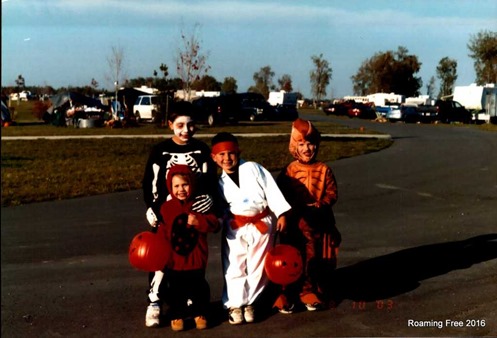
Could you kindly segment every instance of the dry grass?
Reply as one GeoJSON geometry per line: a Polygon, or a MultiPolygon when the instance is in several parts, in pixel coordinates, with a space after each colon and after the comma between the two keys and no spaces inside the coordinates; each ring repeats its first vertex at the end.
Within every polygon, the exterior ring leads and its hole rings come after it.
{"type": "MultiPolygon", "coordinates": [[[[44,139],[33,141],[2,141],[1,156],[2,206],[11,206],[43,201],[64,199],[130,190],[140,189],[144,166],[151,148],[159,139],[120,139],[49,140],[44,139]]],[[[260,163],[272,171],[278,171],[287,163],[292,160],[288,152],[288,136],[278,137],[240,138],[240,145],[243,150],[243,157],[260,163]]],[[[320,160],[333,161],[340,158],[349,157],[383,149],[392,143],[388,140],[341,141],[333,140],[323,140],[320,150],[320,160]]]]}

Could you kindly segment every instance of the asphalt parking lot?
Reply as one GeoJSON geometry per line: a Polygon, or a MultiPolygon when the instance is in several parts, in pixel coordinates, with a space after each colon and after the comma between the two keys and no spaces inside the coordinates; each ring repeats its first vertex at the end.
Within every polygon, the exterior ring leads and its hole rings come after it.
{"type": "Polygon", "coordinates": [[[337,296],[330,309],[318,312],[301,312],[290,315],[267,314],[253,324],[233,326],[227,322],[219,303],[222,287],[219,237],[214,235],[209,238],[210,253],[208,274],[212,295],[212,327],[205,331],[190,330],[174,334],[168,326],[152,329],[144,328],[147,275],[131,267],[127,259],[128,245],[135,234],[147,229],[141,192],[135,191],[70,200],[40,203],[1,209],[2,337],[156,337],[175,334],[184,337],[356,337],[360,336],[415,337],[493,336],[497,335],[497,181],[496,134],[462,126],[380,124],[357,120],[337,120],[355,127],[362,126],[390,134],[395,141],[393,146],[380,152],[330,163],[338,181],[339,201],[334,210],[343,240],[333,287],[337,296]]]}

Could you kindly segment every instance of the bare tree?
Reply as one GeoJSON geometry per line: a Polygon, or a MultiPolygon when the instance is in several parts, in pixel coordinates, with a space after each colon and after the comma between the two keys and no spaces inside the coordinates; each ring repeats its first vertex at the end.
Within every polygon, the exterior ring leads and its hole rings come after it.
{"type": "Polygon", "coordinates": [[[111,55],[107,59],[109,67],[110,72],[108,76],[108,80],[114,85],[115,91],[115,97],[117,101],[118,88],[120,84],[125,84],[124,65],[124,49],[120,46],[112,46],[111,55]]]}
{"type": "Polygon", "coordinates": [[[323,59],[323,53],[318,56],[314,55],[311,58],[314,65],[314,69],[310,73],[311,90],[313,95],[314,102],[314,106],[316,106],[316,102],[321,100],[321,98],[326,96],[326,88],[330,82],[332,75],[332,69],[329,64],[327,60],[323,59]]]}
{"type": "Polygon", "coordinates": [[[191,86],[193,82],[200,79],[202,73],[206,74],[211,67],[207,64],[208,52],[204,53],[201,52],[202,42],[199,37],[200,24],[195,24],[191,33],[187,34],[182,29],[181,34],[181,45],[177,52],[176,65],[177,74],[182,81],[185,100],[190,100],[192,87],[191,86]]]}

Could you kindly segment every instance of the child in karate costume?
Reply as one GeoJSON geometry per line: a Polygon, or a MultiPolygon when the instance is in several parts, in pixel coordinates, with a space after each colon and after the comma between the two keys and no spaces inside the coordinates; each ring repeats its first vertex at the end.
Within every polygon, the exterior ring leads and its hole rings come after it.
{"type": "Polygon", "coordinates": [[[336,226],[332,207],[338,199],[337,184],[331,168],[323,162],[316,160],[320,139],[320,132],[308,121],[298,118],[293,122],[289,146],[289,150],[295,160],[285,167],[277,179],[278,184],[292,208],[287,218],[288,222],[287,231],[281,237],[281,242],[294,246],[300,250],[304,260],[304,273],[300,281],[286,288],[286,293],[278,298],[275,305],[282,313],[292,313],[294,303],[302,302],[309,311],[317,310],[323,307],[323,291],[321,282],[325,282],[324,278],[336,268],[336,256],[341,240],[341,236],[336,226]]]}
{"type": "Polygon", "coordinates": [[[271,174],[258,163],[241,160],[240,151],[236,137],[229,133],[223,132],[218,134],[213,138],[211,155],[214,162],[223,170],[218,180],[221,200],[225,205],[223,221],[223,266],[225,281],[225,288],[222,299],[224,307],[229,310],[229,322],[233,324],[250,323],[255,321],[254,303],[269,281],[264,273],[264,261],[266,253],[271,249],[275,231],[283,231],[286,226],[285,213],[289,211],[290,207],[283,196],[271,174]]]}
{"type": "Polygon", "coordinates": [[[160,211],[163,221],[158,230],[171,244],[172,250],[172,256],[165,270],[168,277],[169,287],[169,314],[171,318],[171,328],[175,331],[180,331],[184,329],[184,319],[193,317],[197,329],[205,329],[207,325],[207,315],[210,299],[210,288],[205,278],[205,272],[208,256],[207,233],[218,231],[220,226],[217,216],[211,209],[198,211],[194,208],[195,186],[195,177],[189,166],[179,164],[170,168],[167,175],[167,186],[171,194],[171,199],[162,204],[160,211]]]}

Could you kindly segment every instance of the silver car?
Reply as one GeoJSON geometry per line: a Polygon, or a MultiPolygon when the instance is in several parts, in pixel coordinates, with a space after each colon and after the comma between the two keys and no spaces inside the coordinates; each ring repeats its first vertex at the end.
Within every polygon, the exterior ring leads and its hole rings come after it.
{"type": "Polygon", "coordinates": [[[397,122],[416,123],[420,121],[419,115],[416,107],[412,106],[406,106],[402,105],[394,108],[386,113],[386,118],[391,122],[397,122]]]}

